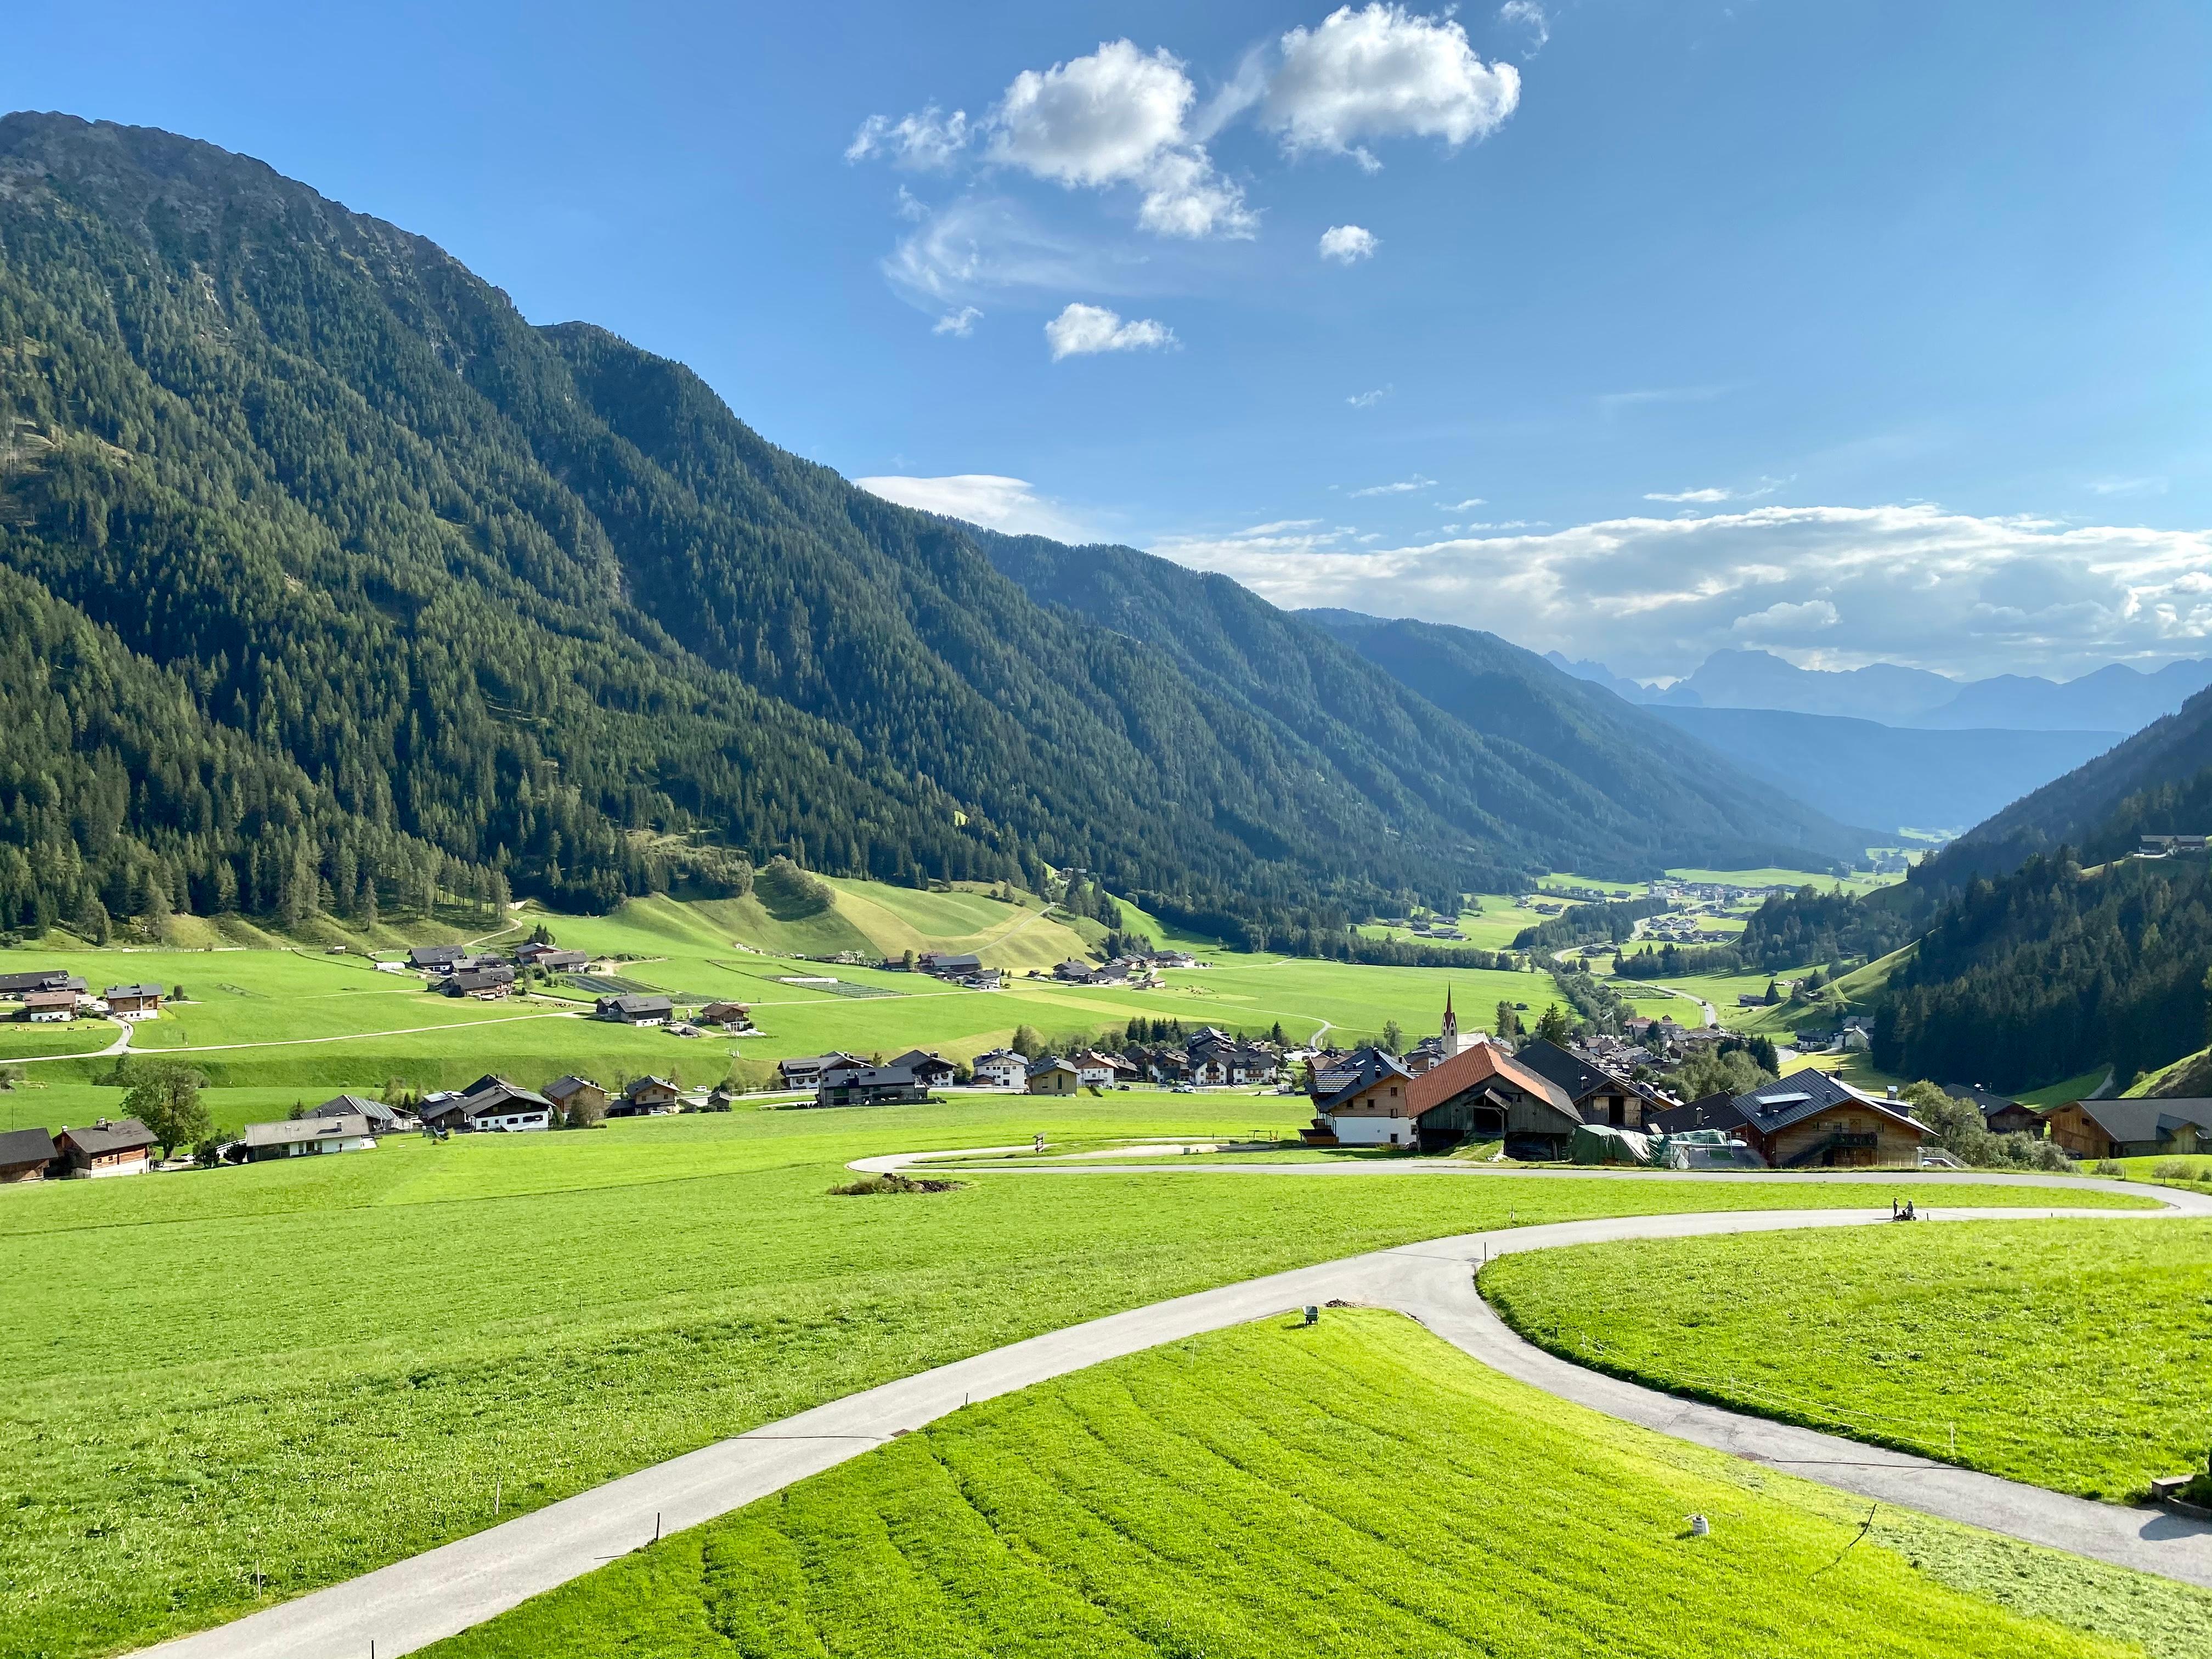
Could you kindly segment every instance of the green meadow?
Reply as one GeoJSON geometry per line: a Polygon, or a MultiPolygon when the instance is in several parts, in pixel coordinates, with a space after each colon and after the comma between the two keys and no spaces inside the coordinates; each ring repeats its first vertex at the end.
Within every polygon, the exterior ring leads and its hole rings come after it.
{"type": "MultiPolygon", "coordinates": [[[[846,1160],[870,1152],[1180,1135],[1212,1139],[1292,1130],[1306,1115],[1300,1099],[1138,1093],[1062,1102],[1005,1097],[871,1110],[757,1110],[623,1122],[585,1133],[387,1139],[377,1151],[200,1172],[0,1189],[0,1227],[16,1278],[0,1338],[0,1641],[4,1659],[103,1655],[234,1616],[259,1603],[356,1575],[647,1464],[844,1394],[1099,1314],[1316,1261],[1490,1226],[1623,1212],[1872,1203],[1928,1188],[1907,1177],[1876,1188],[1541,1179],[1523,1176],[1313,1180],[1190,1172],[1073,1177],[978,1173],[963,1190],[922,1196],[831,1197],[846,1160]]],[[[1981,1188],[1974,1200],[2048,1201],[2033,1190],[1981,1188]]]]}
{"type": "Polygon", "coordinates": [[[1483,1291],[1522,1334],[1578,1362],[1668,1389],[2086,1497],[2134,1500],[2154,1477],[2203,1468],[2212,1425],[2212,1222],[1960,1224],[1602,1245],[1506,1257],[1484,1272],[1483,1291]]]}
{"type": "Polygon", "coordinates": [[[1490,1371],[1395,1313],[1332,1310],[1312,1328],[1275,1318],[1131,1357],[979,1405],[715,1522],[667,1539],[427,1651],[441,1659],[592,1659],[623,1650],[674,1659],[819,1659],[823,1656],[1277,1659],[1527,1656],[1528,1659],[1962,1658],[2205,1653],[2212,1593],[2106,1569],[1892,1510],[1869,1519],[1848,1498],[1583,1411],[1490,1371]],[[1709,1517],[1710,1535],[1689,1536],[1689,1515],[1709,1517]]]}

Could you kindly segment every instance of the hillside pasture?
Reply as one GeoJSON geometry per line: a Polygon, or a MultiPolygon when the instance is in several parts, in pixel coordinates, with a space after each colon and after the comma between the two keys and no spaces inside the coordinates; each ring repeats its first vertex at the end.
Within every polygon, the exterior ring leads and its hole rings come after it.
{"type": "Polygon", "coordinates": [[[633,1649],[668,1659],[817,1659],[824,1654],[1128,1659],[1165,1654],[1243,1659],[1521,1655],[1620,1659],[1785,1654],[1812,1659],[2121,1655],[2212,1618],[2212,1594],[2140,1580],[1895,1511],[1864,1535],[1850,1499],[1562,1403],[1495,1373],[1392,1312],[1333,1309],[1312,1328],[1279,1317],[1154,1350],[981,1403],[726,1517],[666,1540],[428,1650],[436,1659],[585,1659],[633,1649]],[[1709,1537],[1686,1535],[1691,1513],[1711,1517],[1709,1537]]]}
{"type": "Polygon", "coordinates": [[[2154,1477],[2203,1467],[2212,1430],[2212,1222],[1972,1223],[1592,1246],[1506,1257],[1484,1272],[1482,1289],[1518,1332],[1563,1356],[1649,1385],[2089,1498],[2135,1500],[2154,1477]]]}
{"type": "MultiPolygon", "coordinates": [[[[9,1571],[0,1577],[0,1656],[74,1659],[137,1645],[383,1565],[560,1496],[842,1394],[1096,1315],[1307,1262],[1493,1225],[1632,1212],[1882,1203],[1893,1188],[1468,1176],[1311,1180],[1192,1172],[1070,1177],[979,1175],[965,1190],[911,1199],[830,1197],[847,1159],[871,1152],[1137,1137],[1226,1139],[1303,1122],[1304,1100],[1136,1093],[1068,1101],[975,1097],[927,1107],[740,1112],[624,1122],[583,1133],[388,1139],[376,1151],[208,1171],[0,1189],[0,1226],[18,1282],[0,1337],[0,1488],[9,1571]]],[[[2041,1193],[1984,1188],[1975,1200],[2045,1201],[2041,1193]]]]}

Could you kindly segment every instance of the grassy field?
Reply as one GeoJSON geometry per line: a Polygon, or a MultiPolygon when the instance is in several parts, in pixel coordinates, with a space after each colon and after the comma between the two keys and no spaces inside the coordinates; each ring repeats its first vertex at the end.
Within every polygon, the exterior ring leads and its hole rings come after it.
{"type": "Polygon", "coordinates": [[[822,1659],[825,1656],[1264,1659],[1390,1655],[1711,1658],[2202,1654],[2212,1595],[2086,1565],[1891,1510],[1860,1537],[1864,1515],[1846,1498],[1570,1407],[1490,1371],[1394,1313],[1345,1310],[1307,1329],[1275,1319],[1128,1358],[975,1407],[720,1521],[674,1536],[428,1651],[440,1659],[587,1659],[631,1650],[669,1659],[822,1659]],[[1709,1537],[1686,1536],[1690,1513],[1711,1518],[1709,1537]]]}
{"type": "Polygon", "coordinates": [[[2212,1223],[1952,1224],[1930,1226],[1599,1246],[1505,1258],[1484,1273],[1483,1289],[1519,1331],[1566,1357],[1661,1387],[2089,1498],[2134,1498],[2153,1477],[2203,1467],[2212,1427],[2212,1223]]]}
{"type": "MultiPolygon", "coordinates": [[[[514,1514],[823,1400],[1095,1315],[1322,1259],[1487,1226],[1606,1213],[1882,1202],[1892,1188],[1547,1180],[1520,1176],[1318,1181],[1188,1173],[1066,1178],[981,1176],[965,1190],[929,1197],[831,1198],[843,1161],[867,1152],[1146,1135],[1234,1137],[1304,1121],[1302,1099],[1128,1094],[1056,1103],[1017,1097],[869,1111],[750,1111],[619,1123],[591,1133],[389,1139],[376,1152],[206,1172],[0,1189],[0,1227],[15,1275],[0,1359],[0,1656],[49,1659],[106,1653],[235,1615],[257,1603],[351,1576],[514,1514]]],[[[2042,1195],[1993,1188],[1974,1194],[2000,1203],[2042,1195]]]]}

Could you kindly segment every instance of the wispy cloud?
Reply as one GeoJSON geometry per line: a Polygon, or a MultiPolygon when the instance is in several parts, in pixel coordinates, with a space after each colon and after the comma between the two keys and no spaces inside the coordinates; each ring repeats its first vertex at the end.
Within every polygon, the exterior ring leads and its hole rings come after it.
{"type": "Polygon", "coordinates": [[[1352,497],[1372,497],[1409,493],[1434,486],[1435,480],[1417,475],[1408,479],[1364,488],[1349,492],[1352,497]]]}
{"type": "Polygon", "coordinates": [[[1486,504],[1485,498],[1476,497],[1470,497],[1457,502],[1449,504],[1438,504],[1440,511],[1462,511],[1486,504]]]}
{"type": "Polygon", "coordinates": [[[940,317],[933,328],[933,333],[966,338],[972,333],[974,324],[984,315],[978,307],[969,305],[940,317]]]}
{"type": "Polygon", "coordinates": [[[1039,495],[1029,482],[1004,475],[968,474],[936,477],[891,476],[863,477],[853,480],[860,488],[896,504],[964,520],[1011,534],[1036,534],[1073,542],[1093,539],[1084,526],[1057,502],[1039,495]]]}
{"type": "Polygon", "coordinates": [[[2087,487],[2100,496],[2124,496],[2166,494],[2169,480],[2161,476],[2136,477],[2107,477],[2091,481],[2087,487]]]}
{"type": "Polygon", "coordinates": [[[1373,407],[1390,393],[1392,387],[1387,385],[1364,392],[1349,396],[1346,400],[1350,406],[1358,409],[1365,409],[1373,407]]]}
{"type": "Polygon", "coordinates": [[[1549,21],[1541,6],[1534,0],[1505,0],[1498,13],[1499,21],[1508,25],[1517,27],[1526,31],[1528,43],[1525,55],[1533,58],[1550,40],[1549,21]]]}
{"type": "Polygon", "coordinates": [[[1601,412],[1610,419],[1630,410],[1649,406],[1705,402],[1718,398],[1729,388],[1723,386],[1687,386],[1635,389],[1599,394],[1595,400],[1601,412]]]}

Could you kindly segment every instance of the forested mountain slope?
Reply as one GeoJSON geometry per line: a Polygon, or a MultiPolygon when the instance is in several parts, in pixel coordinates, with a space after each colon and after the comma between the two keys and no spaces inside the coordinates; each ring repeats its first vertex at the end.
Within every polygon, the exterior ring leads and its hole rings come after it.
{"type": "Polygon", "coordinates": [[[743,854],[881,878],[1036,877],[1043,864],[1081,866],[1168,905],[1310,925],[1378,905],[1450,896],[1562,865],[1624,872],[1692,845],[1694,807],[1578,796],[1541,739],[1481,737],[1249,595],[1218,596],[1205,641],[1039,604],[986,558],[967,527],[890,505],[762,440],[690,372],[583,324],[532,328],[504,297],[426,240],[343,209],[252,161],[158,131],[21,114],[0,119],[0,605],[13,605],[0,799],[0,928],[104,908],[357,907],[409,902],[429,888],[596,906],[680,878],[743,883],[743,854]]]}
{"type": "Polygon", "coordinates": [[[1456,626],[1365,617],[1343,611],[1314,611],[1304,615],[1427,702],[1451,714],[1495,745],[1540,752],[1573,780],[1556,798],[1565,812],[1592,813],[1616,835],[1652,836],[1686,854],[1668,862],[1716,862],[1722,867],[1756,867],[1788,848],[1846,859],[1863,855],[1869,833],[1808,806],[1791,792],[1755,777],[1702,739],[1494,635],[1456,626]]]}
{"type": "Polygon", "coordinates": [[[1974,876],[2014,870],[2029,857],[2068,844],[2078,849],[2084,863],[2095,864],[2134,848],[2145,833],[2212,834],[2212,690],[2191,696],[2178,712],[2159,720],[2113,748],[1999,811],[1914,872],[1915,880],[1933,885],[1958,885],[1974,876]]]}

